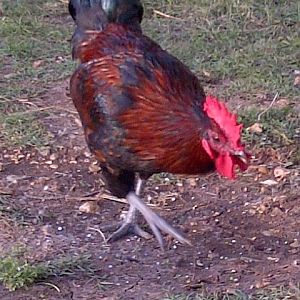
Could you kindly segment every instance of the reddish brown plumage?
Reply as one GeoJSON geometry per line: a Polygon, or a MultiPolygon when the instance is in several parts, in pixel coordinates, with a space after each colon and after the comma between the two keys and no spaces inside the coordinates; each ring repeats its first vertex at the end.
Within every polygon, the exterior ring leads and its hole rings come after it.
{"type": "MultiPolygon", "coordinates": [[[[200,174],[215,170],[214,159],[208,147],[228,154],[229,161],[235,150],[244,150],[242,146],[236,149],[230,143],[230,138],[206,112],[203,108],[206,98],[197,78],[178,60],[163,50],[154,42],[142,34],[139,26],[109,23],[104,19],[103,24],[103,31],[90,28],[84,30],[78,23],[78,28],[73,38],[73,56],[81,62],[71,79],[71,95],[82,121],[86,139],[89,147],[101,163],[109,188],[115,195],[124,197],[133,188],[134,180],[134,173],[139,173],[143,177],[147,177],[156,172],[169,172],[181,174],[200,174]],[[222,145],[215,146],[210,136],[211,132],[220,136],[225,146],[223,151],[222,145]],[[202,144],[202,139],[208,139],[206,146],[206,151],[202,144]]],[[[92,11],[88,11],[89,17],[92,11]]]]}
{"type": "Polygon", "coordinates": [[[104,32],[93,30],[87,30],[83,33],[80,33],[80,37],[78,37],[78,42],[73,49],[73,57],[80,60],[82,63],[87,62],[93,59],[100,58],[106,55],[116,54],[120,52],[147,51],[152,47],[161,49],[158,45],[153,44],[147,37],[143,37],[143,42],[136,37],[141,36],[141,32],[138,30],[134,30],[130,27],[123,25],[113,23],[106,26],[104,32]]]}

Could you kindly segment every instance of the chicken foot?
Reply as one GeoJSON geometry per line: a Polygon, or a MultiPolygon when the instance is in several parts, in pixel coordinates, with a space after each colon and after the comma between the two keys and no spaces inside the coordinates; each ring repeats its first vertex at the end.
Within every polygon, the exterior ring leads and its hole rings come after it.
{"type": "MultiPolygon", "coordinates": [[[[150,239],[151,235],[147,232],[140,228],[140,227],[137,223],[137,210],[134,206],[130,204],[129,210],[126,215],[125,219],[123,222],[119,223],[120,228],[115,231],[108,239],[108,241],[115,241],[121,238],[130,234],[133,234],[141,237],[146,239],[150,239]]],[[[136,185],[135,194],[139,196],[143,185],[143,181],[139,178],[138,181],[136,185]]]]}
{"type": "Polygon", "coordinates": [[[134,206],[130,205],[129,210],[126,215],[125,220],[119,225],[121,225],[119,229],[118,229],[109,237],[107,241],[115,241],[122,238],[127,235],[132,234],[139,236],[146,239],[150,239],[151,235],[147,232],[142,229],[137,223],[137,210],[134,206]]]}
{"type": "Polygon", "coordinates": [[[114,233],[110,236],[108,240],[111,241],[116,240],[130,233],[134,233],[144,238],[149,239],[150,235],[145,231],[140,228],[136,223],[136,212],[138,211],[142,214],[149,225],[159,244],[163,250],[163,240],[160,230],[168,234],[182,243],[192,244],[162,218],[148,207],[139,197],[141,191],[142,183],[143,183],[140,178],[137,183],[136,189],[136,193],[130,192],[126,197],[126,198],[130,205],[130,207],[124,222],[120,228],[114,233]]]}

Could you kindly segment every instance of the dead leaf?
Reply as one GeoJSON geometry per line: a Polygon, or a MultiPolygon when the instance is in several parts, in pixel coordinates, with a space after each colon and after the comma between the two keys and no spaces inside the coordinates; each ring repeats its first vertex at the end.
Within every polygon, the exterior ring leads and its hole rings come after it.
{"type": "Polygon", "coordinates": [[[44,60],[37,60],[33,62],[32,66],[35,70],[36,69],[43,65],[44,64],[44,60]]]}
{"type": "Polygon", "coordinates": [[[256,214],[256,210],[254,209],[249,209],[248,213],[252,216],[256,214]]]}
{"type": "Polygon", "coordinates": [[[204,76],[209,77],[211,77],[211,73],[209,71],[205,70],[203,70],[203,72],[204,76]]]}
{"type": "Polygon", "coordinates": [[[261,174],[267,175],[269,173],[267,167],[264,165],[260,165],[262,166],[258,166],[258,172],[261,174]]]}
{"type": "Polygon", "coordinates": [[[58,154],[54,153],[52,154],[51,154],[49,158],[50,158],[51,161],[53,161],[57,159],[58,158],[58,154]]]}
{"type": "Polygon", "coordinates": [[[300,241],[296,239],[295,239],[293,243],[292,243],[289,245],[293,248],[300,248],[300,241]]]}
{"type": "Polygon", "coordinates": [[[280,108],[284,108],[288,106],[289,104],[289,99],[285,98],[283,98],[279,99],[276,103],[276,107],[280,108]]]}
{"type": "Polygon", "coordinates": [[[262,234],[263,235],[267,237],[269,237],[273,236],[273,233],[270,231],[266,230],[261,232],[262,234]]]}
{"type": "Polygon", "coordinates": [[[300,76],[296,76],[294,80],[294,85],[295,87],[299,87],[300,85],[300,76]]]}
{"type": "Polygon", "coordinates": [[[92,173],[98,173],[101,169],[98,164],[94,162],[95,163],[90,164],[89,167],[89,171],[92,173]]]}
{"type": "Polygon", "coordinates": [[[276,178],[278,178],[280,180],[284,178],[285,177],[290,174],[290,171],[286,169],[280,167],[276,167],[273,172],[274,172],[275,179],[276,178]]]}
{"type": "Polygon", "coordinates": [[[283,213],[283,212],[280,208],[276,207],[275,207],[272,211],[270,215],[274,217],[277,216],[284,214],[283,213]]]}
{"type": "Polygon", "coordinates": [[[49,168],[54,169],[58,169],[59,166],[55,164],[51,164],[49,167],[49,168]]]}
{"type": "Polygon", "coordinates": [[[257,211],[261,214],[263,214],[267,211],[268,207],[266,205],[262,204],[260,204],[258,208],[257,207],[257,211]]]}
{"type": "Polygon", "coordinates": [[[219,255],[215,253],[210,250],[209,249],[209,254],[208,252],[207,256],[209,259],[213,259],[219,257],[219,255]]]}
{"type": "Polygon", "coordinates": [[[260,182],[262,184],[268,186],[273,186],[278,184],[278,182],[274,180],[270,179],[260,182]]]}
{"type": "Polygon", "coordinates": [[[254,133],[262,133],[263,131],[263,129],[262,124],[258,123],[254,123],[254,124],[246,129],[248,131],[254,133]]]}
{"type": "Polygon", "coordinates": [[[270,257],[270,256],[266,258],[270,261],[278,262],[280,259],[277,257],[270,257]]]}
{"type": "Polygon", "coordinates": [[[78,125],[81,129],[82,125],[81,120],[78,118],[74,118],[74,120],[77,126],[78,125]]]}
{"type": "Polygon", "coordinates": [[[39,154],[43,156],[44,157],[48,156],[50,153],[50,148],[48,147],[41,147],[43,148],[38,149],[39,154]]]}
{"type": "Polygon", "coordinates": [[[45,225],[41,227],[41,229],[42,233],[46,236],[50,236],[52,231],[52,226],[50,225],[45,225]]]}
{"type": "Polygon", "coordinates": [[[84,151],[84,156],[88,158],[90,158],[92,156],[91,152],[88,151],[84,151]]]}
{"type": "Polygon", "coordinates": [[[79,207],[79,211],[81,212],[88,213],[97,213],[95,212],[99,209],[98,208],[97,202],[93,201],[90,201],[86,202],[79,207]]]}
{"type": "Polygon", "coordinates": [[[25,180],[23,179],[31,178],[25,175],[21,176],[17,175],[8,175],[6,178],[7,181],[15,184],[20,180],[25,180]]]}
{"type": "Polygon", "coordinates": [[[187,182],[191,187],[196,187],[198,182],[197,183],[197,179],[195,178],[189,178],[188,177],[187,182]]]}
{"type": "Polygon", "coordinates": [[[10,74],[3,75],[4,80],[5,79],[9,79],[14,77],[18,74],[14,73],[8,73],[10,74]]]}
{"type": "Polygon", "coordinates": [[[255,286],[257,289],[261,289],[264,288],[270,284],[270,281],[267,279],[264,278],[262,279],[258,282],[255,284],[255,286]]]}

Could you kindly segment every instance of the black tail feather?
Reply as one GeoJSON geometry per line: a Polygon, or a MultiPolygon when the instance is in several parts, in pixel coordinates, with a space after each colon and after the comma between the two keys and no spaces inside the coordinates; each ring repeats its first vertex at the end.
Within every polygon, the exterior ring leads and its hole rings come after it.
{"type": "MultiPolygon", "coordinates": [[[[86,21],[85,23],[89,23],[89,26],[82,26],[85,27],[91,27],[90,24],[101,21],[105,23],[107,22],[116,23],[127,25],[137,26],[139,28],[142,20],[143,14],[143,7],[140,0],[70,0],[68,8],[69,8],[69,12],[73,19],[77,24],[82,22],[78,21],[83,19],[79,16],[86,14],[85,18],[92,18],[93,20],[86,21]],[[92,15],[93,13],[99,16],[93,18],[92,15]]],[[[94,27],[90,29],[98,29],[94,27]]]]}
{"type": "Polygon", "coordinates": [[[102,0],[102,7],[106,14],[107,14],[108,20],[109,22],[113,22],[118,23],[132,25],[136,23],[138,24],[141,23],[143,15],[143,7],[140,1],[141,0],[102,0]]]}
{"type": "Polygon", "coordinates": [[[77,18],[77,17],[81,11],[85,10],[92,7],[95,8],[98,6],[98,7],[102,9],[102,1],[100,0],[70,0],[68,6],[69,12],[75,22],[77,18]]]}

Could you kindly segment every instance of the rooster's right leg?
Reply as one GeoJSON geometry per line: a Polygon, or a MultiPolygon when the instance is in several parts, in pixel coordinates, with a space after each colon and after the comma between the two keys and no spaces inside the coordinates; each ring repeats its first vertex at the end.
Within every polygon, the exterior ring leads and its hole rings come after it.
{"type": "MultiPolygon", "coordinates": [[[[147,232],[142,229],[137,223],[138,215],[138,211],[135,206],[130,204],[130,206],[125,218],[125,219],[121,224],[120,228],[111,235],[108,239],[108,241],[115,241],[124,237],[130,234],[133,234],[141,237],[146,239],[150,239],[151,235],[147,232]]],[[[135,194],[139,196],[141,192],[143,181],[139,178],[135,189],[135,194]]]]}

